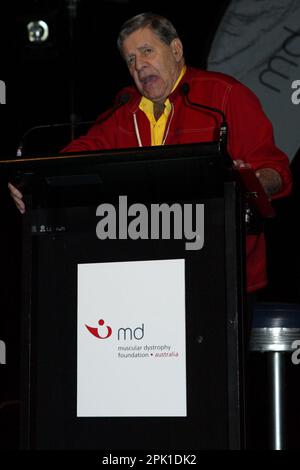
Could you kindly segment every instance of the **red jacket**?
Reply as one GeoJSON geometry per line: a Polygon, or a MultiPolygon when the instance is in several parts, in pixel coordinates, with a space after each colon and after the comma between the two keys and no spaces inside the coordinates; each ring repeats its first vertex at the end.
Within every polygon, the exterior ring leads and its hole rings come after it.
{"type": "MultiPolygon", "coordinates": [[[[188,67],[186,72],[178,86],[169,97],[174,110],[169,117],[165,133],[165,145],[172,144],[179,144],[217,140],[219,136],[219,126],[222,118],[218,113],[194,108],[186,104],[181,91],[181,83],[188,83],[190,87],[189,97],[191,101],[219,109],[225,113],[228,126],[228,151],[233,159],[239,159],[251,164],[254,170],[261,168],[274,168],[281,176],[283,184],[281,192],[276,194],[276,198],[287,195],[290,191],[292,182],[287,156],[274,145],[272,125],[264,113],[258,99],[249,89],[233,78],[220,73],[203,71],[188,67]]],[[[70,143],[64,150],[66,152],[133,147],[139,146],[138,135],[143,146],[151,146],[150,126],[147,116],[138,108],[141,96],[134,87],[127,87],[120,92],[119,96],[128,93],[131,97],[129,101],[113,113],[104,121],[94,125],[85,136],[79,138],[70,143]]],[[[255,291],[267,284],[264,235],[248,235],[247,240],[247,292],[255,291]]],[[[102,121],[105,113],[98,117],[98,121],[102,121]]]]}

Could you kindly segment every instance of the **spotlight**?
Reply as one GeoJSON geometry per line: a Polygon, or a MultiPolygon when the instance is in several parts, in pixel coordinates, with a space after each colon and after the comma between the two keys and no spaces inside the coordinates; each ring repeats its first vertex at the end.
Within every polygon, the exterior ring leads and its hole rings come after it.
{"type": "Polygon", "coordinates": [[[49,29],[47,23],[41,20],[37,20],[39,21],[32,21],[27,24],[28,38],[30,42],[35,43],[39,43],[44,42],[48,39],[49,33],[49,29]]]}

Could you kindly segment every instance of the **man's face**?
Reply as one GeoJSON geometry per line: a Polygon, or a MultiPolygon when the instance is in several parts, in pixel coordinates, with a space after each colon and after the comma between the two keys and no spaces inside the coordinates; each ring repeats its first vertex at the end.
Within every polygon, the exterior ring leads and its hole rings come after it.
{"type": "Polygon", "coordinates": [[[123,44],[123,55],[136,85],[141,94],[152,101],[158,103],[164,103],[166,99],[170,94],[179,75],[183,64],[183,53],[181,41],[175,38],[170,45],[164,43],[148,28],[143,28],[134,32],[126,38],[123,44]]]}

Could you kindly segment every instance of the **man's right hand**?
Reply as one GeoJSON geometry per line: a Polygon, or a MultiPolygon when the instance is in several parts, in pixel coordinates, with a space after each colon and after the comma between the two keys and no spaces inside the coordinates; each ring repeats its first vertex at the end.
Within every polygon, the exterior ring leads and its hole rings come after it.
{"type": "Polygon", "coordinates": [[[23,199],[23,194],[14,186],[10,183],[8,183],[8,188],[10,192],[10,194],[14,201],[16,206],[21,213],[22,214],[26,213],[25,212],[25,205],[23,199]]]}

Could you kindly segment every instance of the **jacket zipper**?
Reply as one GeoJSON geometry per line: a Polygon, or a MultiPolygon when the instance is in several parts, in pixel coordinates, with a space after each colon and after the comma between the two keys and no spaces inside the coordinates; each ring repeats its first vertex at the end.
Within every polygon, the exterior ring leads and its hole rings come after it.
{"type": "MultiPolygon", "coordinates": [[[[137,117],[136,113],[133,113],[133,117],[134,125],[135,132],[139,147],[143,147],[143,146],[140,133],[139,130],[138,124],[137,117]]],[[[173,119],[174,113],[174,107],[172,102],[171,104],[171,116],[169,120],[167,129],[166,129],[164,138],[162,144],[163,145],[165,145],[166,140],[168,136],[172,119],[173,119]]]]}

